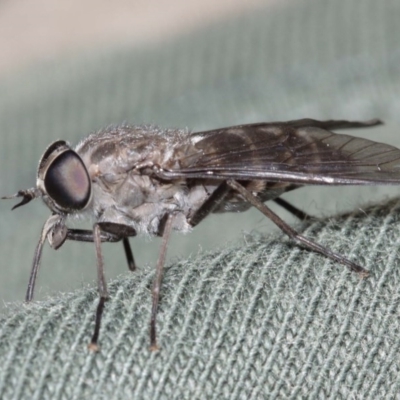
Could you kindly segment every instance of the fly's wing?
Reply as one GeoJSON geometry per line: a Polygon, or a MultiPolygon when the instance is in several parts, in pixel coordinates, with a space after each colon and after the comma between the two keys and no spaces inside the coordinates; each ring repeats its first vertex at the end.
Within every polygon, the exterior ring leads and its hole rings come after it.
{"type": "Polygon", "coordinates": [[[165,178],[207,178],[224,179],[280,181],[298,184],[332,184],[336,185],[357,184],[361,185],[380,184],[400,184],[400,150],[392,146],[346,135],[333,133],[330,129],[365,127],[381,124],[378,120],[362,122],[336,121],[317,121],[308,119],[286,122],[251,124],[191,134],[189,139],[196,150],[180,157],[179,161],[180,167],[164,171],[165,178]]]}

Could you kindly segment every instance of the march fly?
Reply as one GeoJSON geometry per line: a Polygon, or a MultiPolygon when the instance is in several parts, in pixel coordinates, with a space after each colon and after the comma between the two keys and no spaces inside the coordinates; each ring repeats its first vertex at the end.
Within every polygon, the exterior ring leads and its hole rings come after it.
{"type": "Polygon", "coordinates": [[[299,234],[264,203],[272,199],[299,218],[306,216],[303,212],[280,198],[282,194],[306,185],[371,185],[400,183],[400,150],[392,146],[333,132],[337,129],[367,127],[382,124],[379,120],[360,122],[302,119],[286,122],[256,123],[193,133],[179,129],[167,130],[152,126],[118,126],[90,135],[73,149],[66,141],[58,140],[49,146],[40,160],[35,188],[21,190],[9,198],[22,197],[22,201],[12,208],[23,205],[40,196],[53,213],[44,224],[35,252],[26,297],[27,303],[32,300],[43,246],[46,240],[56,250],[67,240],[94,242],[97,259],[97,274],[99,301],[96,313],[95,326],[89,349],[97,350],[102,313],[108,294],[104,271],[101,242],[122,242],[130,271],[136,268],[128,239],[138,234],[161,236],[162,242],[152,292],[152,307],[150,325],[150,345],[152,350],[157,350],[156,320],[160,291],[168,242],[172,231],[188,232],[211,213],[240,212],[254,206],[271,220],[295,242],[346,266],[364,277],[369,272],[356,263],[299,234]],[[95,220],[92,230],[69,229],[66,224],[69,217],[87,215],[95,220]]]}

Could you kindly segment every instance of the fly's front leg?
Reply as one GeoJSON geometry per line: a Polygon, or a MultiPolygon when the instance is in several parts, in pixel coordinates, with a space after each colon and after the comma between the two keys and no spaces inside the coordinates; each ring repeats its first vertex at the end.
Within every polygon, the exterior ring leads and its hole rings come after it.
{"type": "MultiPolygon", "coordinates": [[[[104,232],[104,228],[109,228],[111,224],[109,222],[105,227],[103,223],[99,223],[101,229],[101,242],[117,242],[122,240],[125,254],[129,270],[133,271],[136,269],[136,265],[132,251],[130,245],[129,240],[127,236],[135,236],[136,234],[132,228],[130,228],[130,233],[124,225],[114,224],[113,232],[105,231],[104,232]]],[[[86,242],[94,242],[93,231],[78,229],[68,229],[66,239],[75,241],[86,242]]]]}
{"type": "Polygon", "coordinates": [[[309,249],[320,253],[333,260],[341,263],[347,266],[351,270],[358,273],[363,277],[368,276],[368,271],[362,267],[356,264],[344,257],[303,236],[297,232],[287,224],[276,214],[256,197],[240,184],[234,180],[228,180],[227,183],[230,187],[239,193],[250,203],[259,210],[280,228],[285,233],[291,238],[309,249]]]}
{"type": "Polygon", "coordinates": [[[136,231],[130,226],[117,223],[103,222],[98,224],[102,227],[101,228],[102,232],[105,232],[122,238],[124,250],[129,270],[134,271],[136,268],[136,266],[133,255],[130,245],[128,237],[132,237],[136,236],[136,231]]]}
{"type": "Polygon", "coordinates": [[[96,312],[95,327],[91,341],[88,347],[93,351],[98,351],[98,339],[100,331],[101,321],[105,303],[108,299],[108,295],[107,286],[104,274],[104,263],[101,248],[101,242],[116,242],[122,240],[123,242],[125,253],[128,263],[129,269],[134,270],[135,264],[133,256],[127,236],[135,236],[136,232],[131,228],[127,226],[113,223],[98,223],[94,225],[93,231],[78,229],[66,229],[62,235],[55,231],[53,236],[56,238],[60,237],[57,242],[53,243],[52,247],[57,248],[61,246],[65,240],[73,240],[83,242],[94,242],[96,251],[97,265],[97,273],[98,291],[100,297],[96,312]]]}
{"type": "Polygon", "coordinates": [[[47,238],[52,248],[58,248],[64,243],[67,229],[64,224],[64,220],[62,216],[54,214],[50,216],[45,223],[42,229],[39,241],[36,247],[33,260],[30,277],[28,285],[26,294],[25,301],[28,302],[32,301],[38,272],[40,265],[43,247],[43,246],[47,238]]]}

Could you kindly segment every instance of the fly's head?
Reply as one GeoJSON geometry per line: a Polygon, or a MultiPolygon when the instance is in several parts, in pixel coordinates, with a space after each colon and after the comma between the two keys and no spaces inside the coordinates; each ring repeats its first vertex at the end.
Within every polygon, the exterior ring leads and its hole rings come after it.
{"type": "Polygon", "coordinates": [[[41,159],[39,164],[37,178],[37,188],[41,193],[43,200],[54,213],[61,214],[69,214],[81,211],[86,208],[91,198],[91,181],[86,167],[79,155],[67,145],[66,141],[57,141],[48,147],[41,159]]]}
{"type": "Polygon", "coordinates": [[[28,203],[34,198],[41,197],[53,213],[65,217],[66,215],[76,213],[84,210],[90,202],[92,189],[90,177],[86,167],[81,158],[65,141],[60,140],[51,144],[46,150],[39,163],[36,188],[21,190],[12,196],[2,197],[8,199],[22,197],[22,201],[14,206],[13,209],[28,203]]]}

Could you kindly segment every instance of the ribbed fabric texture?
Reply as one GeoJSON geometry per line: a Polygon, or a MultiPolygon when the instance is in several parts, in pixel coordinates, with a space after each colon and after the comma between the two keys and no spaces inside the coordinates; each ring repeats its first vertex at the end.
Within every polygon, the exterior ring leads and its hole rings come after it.
{"type": "MultiPolygon", "coordinates": [[[[95,262],[93,245],[67,242],[57,253],[45,248],[35,299],[53,294],[53,299],[26,306],[17,302],[0,322],[0,399],[157,399],[364,398],[397,398],[399,391],[399,204],[396,200],[353,214],[303,225],[305,234],[371,269],[371,276],[364,281],[341,266],[294,246],[280,236],[265,237],[244,236],[240,231],[263,228],[266,220],[259,213],[216,217],[202,223],[191,236],[174,236],[168,253],[173,257],[165,274],[159,318],[161,352],[152,355],[148,350],[150,290],[159,245],[131,240],[141,271],[128,275],[120,243],[104,246],[106,277],[114,276],[100,337],[102,349],[98,355],[87,353],[86,345],[92,333],[97,296],[94,286],[95,262]],[[197,254],[199,243],[206,248],[218,242],[222,247],[212,253],[202,252],[188,260],[181,254],[197,254]],[[76,291],[61,297],[59,291],[76,291]],[[243,227],[252,217],[255,222],[243,227]]],[[[400,147],[399,123],[400,63],[400,2],[396,0],[301,0],[261,9],[146,48],[93,49],[78,57],[61,59],[11,76],[0,83],[0,196],[34,186],[37,161],[49,142],[62,138],[75,143],[89,133],[113,123],[148,123],[199,130],[240,123],[310,117],[359,119],[382,118],[388,125],[376,130],[350,132],[400,147]]],[[[11,213],[12,202],[0,201],[0,292],[2,301],[23,299],[34,250],[41,226],[49,212],[42,204],[32,203],[11,213]]],[[[382,199],[389,191],[377,187],[349,192],[341,188],[313,190],[300,189],[288,194],[293,203],[313,215],[312,205],[326,216],[343,207],[359,207],[373,199],[382,199]]]]}
{"type": "Polygon", "coordinates": [[[370,278],[362,279],[342,266],[294,246],[282,237],[248,237],[243,245],[213,253],[202,253],[193,258],[170,265],[165,274],[159,318],[159,337],[162,350],[156,354],[149,351],[150,286],[153,278],[153,270],[122,278],[110,284],[111,300],[107,303],[101,335],[101,352],[93,355],[86,348],[92,332],[97,296],[93,290],[79,291],[63,297],[17,310],[0,323],[0,398],[66,399],[187,399],[360,398],[365,399],[396,398],[400,390],[399,371],[400,321],[398,317],[400,275],[399,260],[400,238],[400,200],[396,200],[337,218],[303,224],[304,234],[359,262],[370,270],[370,278]]]}

